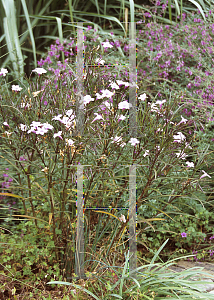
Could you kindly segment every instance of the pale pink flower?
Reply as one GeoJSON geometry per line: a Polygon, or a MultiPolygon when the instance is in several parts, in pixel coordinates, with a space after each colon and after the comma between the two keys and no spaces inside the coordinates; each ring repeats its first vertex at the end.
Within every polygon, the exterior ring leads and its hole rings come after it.
{"type": "Polygon", "coordinates": [[[4,78],[8,72],[8,70],[3,68],[1,68],[0,73],[0,77],[2,74],[4,78]]]}
{"type": "Polygon", "coordinates": [[[18,85],[12,85],[12,91],[16,91],[17,92],[22,90],[22,88],[18,85]]]}
{"type": "Polygon", "coordinates": [[[120,216],[119,219],[121,222],[127,223],[126,222],[125,216],[121,214],[121,218],[120,216]]]}
{"type": "Polygon", "coordinates": [[[101,43],[104,48],[112,48],[113,46],[108,42],[103,42],[101,43]]]}
{"type": "Polygon", "coordinates": [[[211,178],[211,176],[207,174],[204,170],[201,171],[205,174],[201,176],[200,179],[201,179],[207,176],[207,177],[211,178]]]}
{"type": "Polygon", "coordinates": [[[31,71],[34,72],[35,72],[40,75],[44,73],[48,73],[47,72],[44,68],[37,68],[31,71]]]}
{"type": "Polygon", "coordinates": [[[132,146],[134,146],[138,143],[140,142],[135,138],[130,138],[132,139],[128,142],[131,143],[132,146]]]}
{"type": "Polygon", "coordinates": [[[145,101],[145,100],[147,97],[145,93],[141,95],[138,97],[138,98],[143,101],[145,101]]]}

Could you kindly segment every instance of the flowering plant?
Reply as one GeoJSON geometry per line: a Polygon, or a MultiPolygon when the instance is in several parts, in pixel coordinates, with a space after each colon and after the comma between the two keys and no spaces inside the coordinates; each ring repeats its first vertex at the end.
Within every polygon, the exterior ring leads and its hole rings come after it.
{"type": "MultiPolygon", "coordinates": [[[[88,70],[84,78],[84,89],[85,93],[83,106],[85,110],[84,136],[73,136],[76,125],[75,101],[77,94],[77,84],[75,80],[75,74],[71,64],[69,73],[65,60],[65,65],[58,63],[59,68],[57,72],[50,68],[46,70],[43,65],[33,71],[37,73],[38,79],[35,83],[28,82],[28,86],[19,87],[12,87],[13,95],[5,94],[0,105],[2,126],[1,135],[4,157],[14,168],[10,175],[14,180],[14,187],[21,190],[21,197],[26,216],[30,208],[37,227],[40,218],[47,219],[52,232],[56,251],[56,256],[59,260],[59,251],[57,246],[63,244],[67,237],[67,229],[64,222],[68,223],[70,211],[72,223],[75,219],[75,190],[74,185],[75,169],[77,164],[93,166],[94,170],[85,171],[87,180],[83,183],[86,191],[84,201],[85,207],[98,205],[102,207],[110,206],[115,207],[128,207],[128,179],[122,187],[120,176],[127,176],[126,169],[120,165],[140,165],[138,174],[142,177],[141,183],[138,187],[138,194],[137,205],[139,209],[139,214],[142,218],[144,204],[159,200],[157,211],[167,215],[163,210],[168,206],[172,206],[172,202],[179,197],[184,197],[184,189],[188,193],[199,186],[199,181],[204,176],[210,176],[204,170],[204,175],[195,173],[203,164],[204,156],[203,152],[198,158],[192,146],[193,138],[191,134],[184,135],[182,131],[192,126],[192,122],[181,116],[181,109],[184,105],[179,106],[179,98],[176,94],[174,101],[147,99],[147,94],[138,87],[138,100],[139,106],[137,118],[138,130],[138,138],[128,136],[128,111],[130,107],[128,100],[128,89],[129,83],[122,80],[115,80],[113,73],[100,76],[100,72],[88,70]],[[104,178],[105,173],[109,174],[100,194],[101,185],[93,192],[100,177],[104,178]],[[194,161],[184,161],[190,153],[194,161]],[[22,155],[26,156],[25,162],[20,162],[22,155]],[[176,195],[171,196],[176,189],[176,195]],[[42,211],[40,216],[37,211],[42,211]]],[[[93,61],[97,49],[86,52],[85,60],[93,61]]],[[[116,236],[115,240],[126,225],[124,221],[129,219],[125,215],[121,227],[116,236]]],[[[107,52],[109,45],[108,41],[103,46],[107,52]]],[[[5,78],[6,72],[1,70],[5,78]]],[[[64,46],[59,44],[61,51],[64,46]]]]}

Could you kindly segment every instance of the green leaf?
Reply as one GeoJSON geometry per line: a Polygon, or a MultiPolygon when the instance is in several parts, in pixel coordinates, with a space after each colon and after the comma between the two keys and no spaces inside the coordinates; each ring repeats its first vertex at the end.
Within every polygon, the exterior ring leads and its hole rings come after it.
{"type": "Polygon", "coordinates": [[[114,21],[120,25],[124,32],[125,34],[125,29],[121,22],[115,17],[110,16],[106,15],[101,15],[94,13],[88,12],[84,13],[86,12],[77,11],[73,11],[81,15],[85,15],[99,17],[114,21]]]}
{"type": "MultiPolygon", "coordinates": [[[[155,255],[152,260],[150,264],[152,265],[155,261],[157,257],[161,251],[167,243],[169,239],[168,238],[158,250],[155,254],[155,255]]],[[[148,270],[150,271],[151,268],[150,265],[148,270]]]]}
{"type": "Polygon", "coordinates": [[[16,11],[15,4],[14,0],[2,0],[2,2],[5,12],[5,16],[3,20],[3,24],[4,28],[5,36],[9,53],[10,59],[13,65],[14,72],[16,77],[19,78],[20,72],[23,77],[24,71],[24,62],[21,49],[20,44],[16,22],[16,11]],[[14,48],[16,51],[16,53],[14,53],[14,48]]]}
{"type": "Polygon", "coordinates": [[[35,42],[33,33],[32,28],[32,27],[29,16],[28,11],[25,0],[21,0],[24,12],[28,27],[29,32],[32,45],[34,60],[34,64],[35,68],[37,67],[36,50],[35,42]]]}
{"type": "Polygon", "coordinates": [[[119,299],[123,299],[123,297],[119,295],[115,294],[111,294],[108,296],[114,296],[114,297],[119,299]]]}
{"type": "MultiPolygon", "coordinates": [[[[203,17],[205,22],[206,22],[206,19],[203,11],[200,5],[194,0],[188,0],[191,2],[196,6],[197,6],[203,17]]],[[[204,8],[205,10],[205,5],[204,8]]]]}
{"type": "MultiPolygon", "coordinates": [[[[63,38],[62,27],[62,23],[60,18],[56,17],[55,17],[57,21],[59,35],[59,39],[61,44],[63,44],[63,38]]],[[[62,59],[64,65],[64,53],[62,50],[62,59]]]]}

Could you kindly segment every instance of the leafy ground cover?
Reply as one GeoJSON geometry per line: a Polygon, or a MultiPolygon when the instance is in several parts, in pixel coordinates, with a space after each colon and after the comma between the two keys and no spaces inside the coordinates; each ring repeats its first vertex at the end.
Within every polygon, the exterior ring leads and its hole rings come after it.
{"type": "MultiPolygon", "coordinates": [[[[88,28],[85,37],[86,52],[84,58],[87,67],[84,78],[84,98],[87,109],[85,123],[88,136],[71,137],[75,104],[77,93],[74,37],[68,37],[62,45],[58,39],[38,62],[38,68],[23,82],[17,81],[11,86],[6,69],[1,69],[1,169],[2,196],[1,201],[1,295],[2,299],[76,299],[157,299],[172,298],[193,299],[204,295],[170,272],[163,279],[163,271],[175,258],[192,255],[186,259],[213,260],[213,201],[211,197],[213,156],[213,104],[212,41],[213,29],[211,24],[205,27],[190,14],[186,24],[184,15],[183,22],[176,27],[155,23],[141,24],[137,30],[137,53],[138,79],[137,84],[138,124],[141,137],[133,140],[127,135],[129,114],[127,70],[119,66],[104,68],[104,64],[115,64],[122,62],[128,64],[128,40],[88,28]],[[81,160],[82,165],[93,165],[84,172],[85,207],[105,206],[127,208],[121,212],[113,209],[110,215],[88,209],[85,213],[86,270],[89,280],[67,282],[67,286],[46,283],[55,281],[62,284],[74,271],[76,198],[75,169],[70,166],[81,160]],[[138,254],[138,263],[142,277],[137,284],[127,271],[128,231],[128,170],[119,164],[131,165],[133,161],[144,166],[137,170],[138,254]],[[95,64],[100,64],[100,68],[90,67],[95,64]],[[2,193],[10,192],[10,197],[2,193]],[[152,265],[157,261],[162,263],[152,265]]],[[[193,270],[185,275],[193,275],[193,270]]]]}

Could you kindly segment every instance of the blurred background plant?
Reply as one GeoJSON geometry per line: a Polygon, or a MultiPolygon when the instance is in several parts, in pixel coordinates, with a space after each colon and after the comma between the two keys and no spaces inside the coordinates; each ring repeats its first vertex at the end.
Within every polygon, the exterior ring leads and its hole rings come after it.
{"type": "Polygon", "coordinates": [[[202,1],[178,0],[170,1],[156,1],[147,0],[143,2],[130,0],[129,1],[119,0],[115,3],[113,0],[99,1],[94,1],[90,0],[85,3],[85,1],[76,0],[64,0],[59,2],[55,0],[41,0],[37,1],[31,0],[0,0],[0,66],[10,68],[12,78],[23,78],[24,74],[30,75],[32,68],[36,67],[38,58],[53,41],[60,37],[61,44],[64,36],[69,35],[72,31],[75,35],[76,24],[72,22],[89,22],[97,27],[106,33],[113,31],[116,36],[127,37],[128,25],[129,20],[137,22],[143,20],[147,23],[150,17],[155,21],[175,25],[183,20],[183,13],[187,13],[199,10],[205,22],[211,22],[212,16],[209,12],[213,4],[211,0],[209,3],[202,1]]]}

